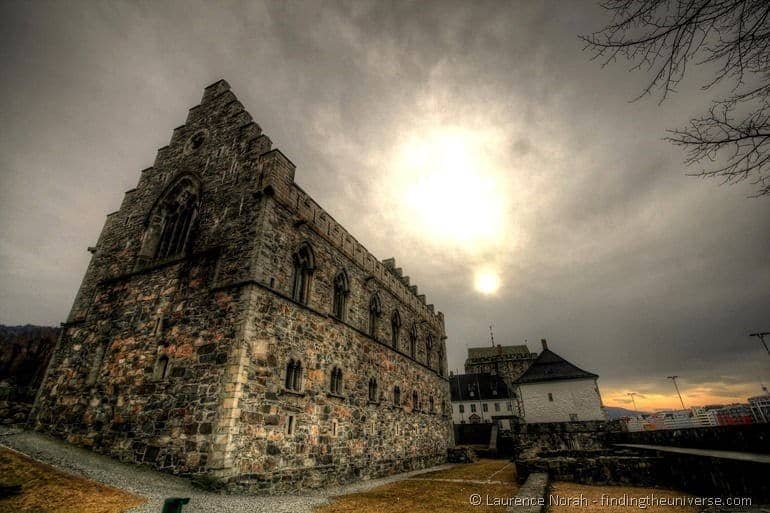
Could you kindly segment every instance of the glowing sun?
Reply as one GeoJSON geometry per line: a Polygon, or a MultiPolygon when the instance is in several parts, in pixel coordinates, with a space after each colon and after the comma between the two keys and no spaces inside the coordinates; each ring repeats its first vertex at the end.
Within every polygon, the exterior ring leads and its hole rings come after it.
{"type": "Polygon", "coordinates": [[[508,199],[505,190],[503,174],[493,156],[499,143],[497,135],[455,127],[435,127],[415,134],[401,145],[394,166],[394,183],[398,184],[407,224],[422,234],[422,238],[444,244],[449,243],[472,252],[481,251],[498,241],[505,229],[505,214],[508,199]]]}
{"type": "Polygon", "coordinates": [[[500,280],[498,274],[492,271],[486,270],[477,273],[475,277],[475,289],[482,294],[494,294],[500,288],[500,280]]]}

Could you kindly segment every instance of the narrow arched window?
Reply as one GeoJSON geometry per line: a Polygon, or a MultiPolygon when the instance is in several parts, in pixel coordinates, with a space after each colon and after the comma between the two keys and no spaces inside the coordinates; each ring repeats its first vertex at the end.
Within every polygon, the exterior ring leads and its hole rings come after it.
{"type": "Polygon", "coordinates": [[[330,393],[337,395],[342,395],[343,388],[342,385],[342,370],[335,366],[332,370],[330,378],[330,393]]]}
{"type": "Polygon", "coordinates": [[[333,299],[332,312],[334,316],[341,320],[345,320],[347,308],[347,298],[350,290],[346,272],[342,270],[336,276],[333,283],[333,299]]]}
{"type": "Polygon", "coordinates": [[[375,293],[371,298],[369,304],[369,336],[376,338],[378,320],[382,312],[381,304],[380,300],[379,295],[375,293]]]}
{"type": "Polygon", "coordinates": [[[167,378],[170,370],[169,359],[167,355],[163,354],[157,358],[153,373],[153,378],[156,380],[162,380],[167,378]]]}
{"type": "Polygon", "coordinates": [[[301,391],[302,377],[302,366],[299,360],[290,359],[287,365],[286,370],[285,389],[293,391],[301,391]]]}
{"type": "Polygon", "coordinates": [[[378,398],[378,392],[377,381],[375,377],[371,377],[369,381],[369,388],[368,393],[370,402],[377,402],[378,398]]]}
{"type": "Polygon", "coordinates": [[[401,318],[398,310],[395,310],[391,317],[391,344],[394,349],[398,349],[400,333],[401,325],[401,318]]]}
{"type": "Polygon", "coordinates": [[[417,341],[418,337],[417,333],[417,329],[415,325],[412,325],[410,332],[410,346],[409,350],[410,352],[410,356],[414,359],[416,359],[417,341]]]}
{"type": "Polygon", "coordinates": [[[443,352],[442,347],[439,346],[437,349],[437,360],[438,374],[443,377],[443,352]]]}
{"type": "Polygon", "coordinates": [[[435,412],[435,408],[434,399],[431,395],[429,398],[429,411],[430,413],[434,413],[435,412]]]}
{"type": "Polygon", "coordinates": [[[412,396],[412,408],[415,412],[420,410],[419,401],[419,397],[417,391],[413,391],[412,396]]]}
{"type": "Polygon", "coordinates": [[[188,175],[178,179],[171,185],[156,203],[150,214],[139,255],[143,261],[162,260],[175,257],[184,254],[188,248],[191,234],[198,216],[200,186],[197,179],[188,175]]]}
{"type": "Polygon", "coordinates": [[[302,304],[307,304],[309,301],[311,277],[315,268],[314,255],[313,251],[309,244],[303,243],[293,256],[294,272],[293,287],[292,296],[294,300],[302,304]]]}
{"type": "Polygon", "coordinates": [[[393,392],[393,402],[395,406],[400,406],[401,404],[401,391],[399,386],[395,386],[393,392]]]}

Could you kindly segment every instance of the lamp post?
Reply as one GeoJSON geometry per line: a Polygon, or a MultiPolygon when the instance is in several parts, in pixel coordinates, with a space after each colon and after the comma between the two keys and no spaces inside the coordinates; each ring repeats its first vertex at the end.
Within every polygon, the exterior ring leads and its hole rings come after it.
{"type": "Polygon", "coordinates": [[[770,350],[765,342],[764,337],[770,335],[770,332],[756,332],[758,333],[753,333],[749,334],[750,337],[754,337],[758,338],[768,353],[770,354],[770,350]]]}
{"type": "Polygon", "coordinates": [[[673,382],[681,404],[683,411],[685,407],[680,391],[678,387],[677,381],[676,381],[679,377],[678,375],[674,375],[672,376],[668,376],[667,379],[671,379],[673,382]]]}
{"type": "Polygon", "coordinates": [[[626,394],[631,397],[631,398],[633,406],[634,406],[634,410],[637,415],[639,414],[639,412],[636,405],[634,396],[638,394],[635,392],[630,392],[626,394]]]}

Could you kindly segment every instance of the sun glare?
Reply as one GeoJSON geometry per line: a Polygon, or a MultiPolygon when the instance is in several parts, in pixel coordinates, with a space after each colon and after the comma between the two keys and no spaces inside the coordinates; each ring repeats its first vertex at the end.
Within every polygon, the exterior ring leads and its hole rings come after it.
{"type": "Polygon", "coordinates": [[[500,288],[500,281],[499,277],[495,272],[486,270],[488,271],[481,271],[476,274],[475,281],[475,289],[482,294],[494,294],[500,288]]]}
{"type": "Polygon", "coordinates": [[[419,230],[425,239],[462,246],[467,250],[480,250],[499,240],[503,227],[506,206],[505,189],[491,157],[496,143],[495,138],[490,135],[457,128],[440,128],[410,139],[402,145],[396,165],[403,200],[414,228],[419,230]]]}

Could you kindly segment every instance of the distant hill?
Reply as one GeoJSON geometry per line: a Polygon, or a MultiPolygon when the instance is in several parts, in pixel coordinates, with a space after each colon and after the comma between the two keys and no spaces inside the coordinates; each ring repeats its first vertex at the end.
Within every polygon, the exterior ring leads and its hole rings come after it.
{"type": "Polygon", "coordinates": [[[60,328],[54,327],[26,325],[22,326],[8,326],[0,325],[0,381],[24,387],[31,387],[36,389],[39,384],[59,336],[60,328]]]}
{"type": "Polygon", "coordinates": [[[608,416],[610,420],[615,420],[623,417],[627,417],[634,416],[640,414],[646,414],[647,416],[648,412],[636,411],[629,409],[621,407],[617,407],[605,406],[604,409],[608,416]]]}

